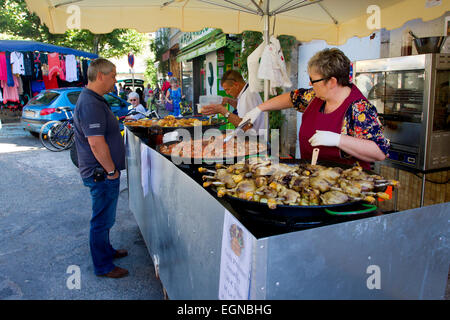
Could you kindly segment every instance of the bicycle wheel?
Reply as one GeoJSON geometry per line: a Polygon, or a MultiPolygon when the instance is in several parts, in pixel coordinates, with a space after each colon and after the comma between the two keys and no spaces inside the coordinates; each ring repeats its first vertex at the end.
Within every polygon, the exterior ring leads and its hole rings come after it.
{"type": "Polygon", "coordinates": [[[62,151],[70,148],[74,142],[74,134],[72,125],[67,121],[63,121],[51,127],[48,132],[49,140],[52,145],[59,151],[62,151]]]}
{"type": "Polygon", "coordinates": [[[42,145],[47,149],[53,152],[61,151],[60,148],[59,148],[51,143],[51,135],[49,135],[49,132],[51,132],[51,127],[56,126],[62,122],[54,120],[46,123],[42,126],[40,131],[39,134],[39,138],[42,145]]]}

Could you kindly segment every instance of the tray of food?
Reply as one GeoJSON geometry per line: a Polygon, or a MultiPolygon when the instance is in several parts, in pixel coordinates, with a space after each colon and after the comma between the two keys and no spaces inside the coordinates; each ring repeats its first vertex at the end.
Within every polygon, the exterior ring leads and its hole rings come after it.
{"type": "Polygon", "coordinates": [[[134,132],[148,133],[150,128],[162,128],[160,130],[163,134],[177,130],[182,129],[188,130],[189,133],[193,135],[195,127],[201,128],[202,132],[212,128],[219,128],[226,123],[215,119],[210,119],[206,117],[176,117],[169,115],[161,119],[142,119],[134,121],[129,121],[124,124],[131,129],[130,130],[134,132]]]}
{"type": "Polygon", "coordinates": [[[266,155],[268,150],[267,142],[263,142],[256,138],[246,137],[236,137],[224,143],[225,136],[227,135],[223,134],[219,136],[204,137],[203,139],[195,139],[173,142],[164,143],[158,147],[158,151],[175,162],[188,164],[195,163],[235,163],[247,156],[258,155],[262,154],[266,155]]]}
{"type": "Polygon", "coordinates": [[[233,165],[216,164],[213,168],[201,167],[197,170],[203,174],[204,187],[214,189],[218,197],[225,198],[235,209],[255,213],[269,213],[292,217],[312,216],[318,213],[317,209],[331,209],[339,207],[352,206],[359,203],[374,203],[377,198],[390,199],[389,195],[384,192],[388,186],[398,186],[398,181],[385,179],[375,173],[363,170],[360,166],[351,166],[335,163],[320,163],[315,165],[299,160],[295,163],[275,163],[269,159],[257,158],[251,158],[233,165]]]}

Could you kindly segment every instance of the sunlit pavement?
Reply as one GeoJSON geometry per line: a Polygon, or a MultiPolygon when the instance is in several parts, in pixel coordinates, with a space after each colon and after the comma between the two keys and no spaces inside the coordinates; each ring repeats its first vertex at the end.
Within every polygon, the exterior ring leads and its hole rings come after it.
{"type": "Polygon", "coordinates": [[[130,270],[130,275],[122,279],[97,278],[93,273],[88,241],[91,204],[88,188],[83,186],[77,168],[71,163],[68,151],[58,152],[51,152],[42,147],[38,139],[22,129],[20,123],[3,124],[0,130],[0,216],[0,299],[163,299],[161,283],[156,279],[152,262],[133,215],[128,208],[128,194],[126,172],[124,170],[121,179],[121,194],[119,200],[115,225],[111,232],[111,243],[117,248],[127,248],[130,256],[116,261],[117,265],[130,270]],[[73,265],[80,271],[79,288],[73,285],[73,265]]]}

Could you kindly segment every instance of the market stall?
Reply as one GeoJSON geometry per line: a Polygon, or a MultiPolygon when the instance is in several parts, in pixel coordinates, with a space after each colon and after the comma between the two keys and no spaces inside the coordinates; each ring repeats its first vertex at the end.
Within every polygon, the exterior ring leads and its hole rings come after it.
{"type": "Polygon", "coordinates": [[[2,110],[7,109],[19,111],[27,103],[29,99],[38,94],[41,90],[67,87],[84,86],[87,82],[87,69],[91,59],[96,59],[98,55],[74,49],[39,42],[23,40],[0,40],[0,59],[1,63],[0,72],[0,106],[2,110]]]}
{"type": "Polygon", "coordinates": [[[448,223],[450,216],[450,204],[446,203],[388,214],[380,213],[354,216],[348,219],[336,219],[321,223],[285,225],[280,227],[274,224],[263,224],[245,218],[247,214],[203,187],[189,167],[177,166],[170,159],[146,144],[148,140],[141,138],[126,128],[127,170],[130,209],[134,214],[158,274],[170,299],[438,299],[443,298],[448,270],[448,223]]]}

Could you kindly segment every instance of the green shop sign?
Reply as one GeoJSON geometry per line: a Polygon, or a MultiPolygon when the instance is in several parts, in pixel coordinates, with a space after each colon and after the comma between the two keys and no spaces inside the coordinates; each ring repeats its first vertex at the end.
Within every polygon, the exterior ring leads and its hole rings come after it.
{"type": "Polygon", "coordinates": [[[204,29],[194,32],[184,32],[180,39],[180,49],[184,48],[208,35],[212,32],[216,30],[217,29],[209,28],[204,28],[204,29]]]}
{"type": "Polygon", "coordinates": [[[177,59],[178,62],[189,60],[194,58],[216,50],[226,45],[227,37],[226,39],[226,34],[223,34],[222,36],[218,38],[213,41],[209,41],[203,45],[199,47],[189,51],[178,56],[177,59]]]}

